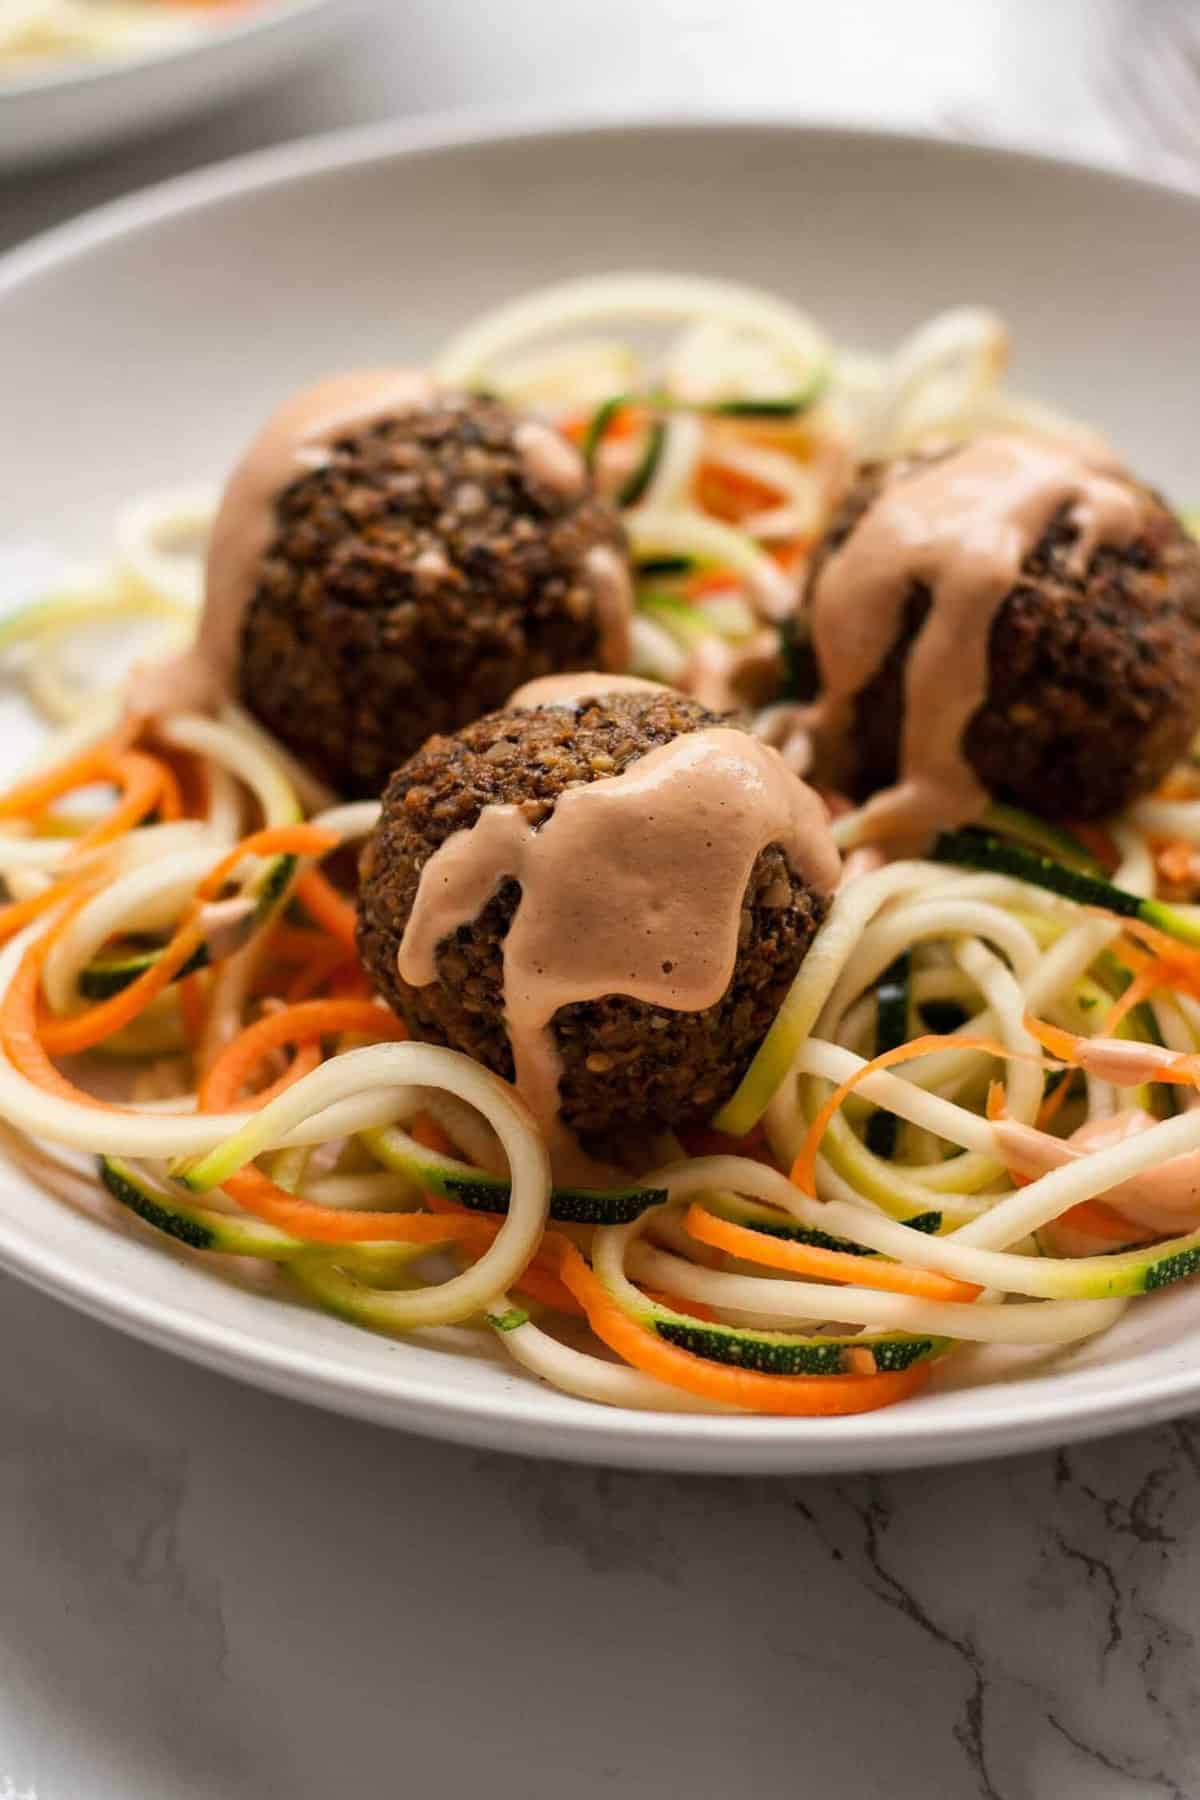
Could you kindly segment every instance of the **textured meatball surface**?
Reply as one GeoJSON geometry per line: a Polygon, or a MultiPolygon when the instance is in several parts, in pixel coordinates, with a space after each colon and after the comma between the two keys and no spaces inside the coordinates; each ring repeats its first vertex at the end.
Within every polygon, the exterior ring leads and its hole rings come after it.
{"type": "MultiPolygon", "coordinates": [[[[1081,576],[1070,564],[1077,531],[1065,507],[1024,561],[1019,580],[999,607],[991,628],[987,698],[968,724],[963,749],[982,784],[997,798],[1049,818],[1086,820],[1110,815],[1154,787],[1186,750],[1200,722],[1200,549],[1157,495],[1131,481],[1147,502],[1143,535],[1125,549],[1099,547],[1081,576]]],[[[911,589],[903,632],[857,698],[852,749],[854,798],[861,800],[896,781],[904,710],[903,685],[908,652],[930,606],[929,590],[918,581],[911,589]]],[[[809,598],[825,562],[846,541],[885,483],[927,465],[928,457],[912,457],[896,464],[869,464],[860,472],[815,556],[809,578],[809,598]]]]}
{"type": "Polygon", "coordinates": [[[541,480],[514,440],[517,420],[492,399],[451,397],[336,440],[325,463],[290,484],[276,502],[276,527],[242,626],[239,684],[244,703],[307,767],[344,795],[376,796],[394,769],[432,732],[449,731],[502,703],[515,686],[538,675],[597,666],[601,632],[595,594],[584,567],[588,552],[599,545],[624,550],[617,514],[583,479],[575,492],[541,480]]]}
{"type": "MultiPolygon", "coordinates": [[[[473,825],[486,805],[502,802],[519,804],[534,828],[546,822],[565,788],[618,774],[651,749],[685,733],[728,721],[665,688],[660,694],[602,694],[577,706],[497,711],[450,737],[433,738],[395,774],[384,796],[381,821],[362,854],[358,936],[361,958],[378,989],[418,1036],[459,1048],[510,1080],[514,1069],[503,1017],[503,942],[521,897],[516,882],[505,882],[474,921],[444,941],[437,957],[438,981],[420,989],[404,983],[397,972],[397,953],[424,865],[450,834],[473,825]]],[[[562,1007],[551,1022],[561,1061],[560,1097],[562,1118],[584,1141],[601,1148],[616,1130],[637,1132],[704,1121],[734,1091],[772,1020],[826,911],[827,901],[804,886],[778,846],[768,846],[753,865],[742,908],[739,951],[731,984],[719,1003],[701,1012],[683,1013],[618,995],[562,1007]]]]}

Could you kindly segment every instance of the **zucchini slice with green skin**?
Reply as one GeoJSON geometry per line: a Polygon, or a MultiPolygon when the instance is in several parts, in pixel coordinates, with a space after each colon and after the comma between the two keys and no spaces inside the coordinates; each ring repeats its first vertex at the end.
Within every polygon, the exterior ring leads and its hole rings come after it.
{"type": "Polygon", "coordinates": [[[634,566],[638,577],[675,577],[687,575],[697,566],[696,558],[678,555],[665,554],[657,556],[651,555],[635,560],[634,566]]]}
{"type": "MultiPolygon", "coordinates": [[[[162,951],[158,946],[115,953],[102,953],[80,971],[78,986],[81,997],[95,1001],[106,1000],[130,985],[154,965],[162,951]]],[[[298,859],[294,854],[281,854],[271,858],[251,892],[255,908],[247,920],[245,942],[262,928],[285,895],[295,875],[298,859]]],[[[177,981],[210,965],[210,953],[207,944],[202,943],[172,979],[177,981]]]]}
{"type": "Polygon", "coordinates": [[[1101,880],[1105,879],[1103,868],[1093,854],[1071,834],[1015,807],[992,801],[983,817],[983,827],[1005,839],[1009,839],[1101,880]]]}
{"type": "Polygon", "coordinates": [[[597,454],[603,441],[618,413],[626,406],[638,402],[639,396],[628,393],[621,393],[611,397],[598,407],[588,422],[581,445],[583,459],[589,472],[593,471],[597,454]]]}
{"type": "Polygon", "coordinates": [[[295,854],[282,854],[271,858],[252,893],[256,902],[255,920],[258,925],[282,902],[295,876],[299,859],[295,854]]]}
{"type": "Polygon", "coordinates": [[[619,507],[632,507],[641,500],[649,486],[660,462],[666,436],[666,427],[662,419],[654,419],[647,434],[645,447],[637,465],[617,491],[616,500],[619,507]]]}
{"type": "Polygon", "coordinates": [[[648,590],[639,598],[637,610],[659,624],[685,649],[691,649],[700,642],[714,637],[713,629],[693,607],[676,596],[659,590],[648,590]]]}
{"type": "MultiPolygon", "coordinates": [[[[877,1057],[908,1042],[911,958],[909,952],[902,952],[880,977],[876,990],[877,1019],[875,1053],[877,1057]]],[[[895,1153],[899,1122],[894,1114],[877,1108],[871,1114],[866,1126],[865,1139],[868,1148],[877,1156],[891,1158],[895,1153]]]]}
{"type": "Polygon", "coordinates": [[[870,1351],[879,1372],[898,1372],[940,1353],[950,1346],[947,1339],[896,1332],[846,1335],[807,1335],[724,1324],[699,1319],[650,1300],[636,1308],[627,1305],[623,1297],[606,1288],[624,1314],[652,1334],[705,1360],[774,1375],[835,1376],[847,1373],[847,1354],[856,1351],[870,1351]]]}
{"type": "Polygon", "coordinates": [[[499,1314],[490,1313],[486,1315],[486,1323],[499,1332],[504,1333],[512,1331],[529,1322],[531,1314],[521,1307],[511,1307],[499,1314]]]}
{"type": "MultiPolygon", "coordinates": [[[[769,1374],[804,1376],[836,1376],[854,1371],[858,1351],[870,1351],[877,1371],[897,1372],[941,1353],[951,1344],[948,1337],[894,1330],[874,1332],[802,1333],[705,1320],[651,1297],[632,1283],[624,1271],[625,1251],[654,1221],[644,1220],[596,1234],[591,1255],[593,1274],[610,1300],[626,1318],[648,1333],[704,1359],[769,1374]]],[[[829,1286],[829,1317],[836,1320],[839,1289],[829,1286]]]]}
{"type": "MultiPolygon", "coordinates": [[[[161,946],[99,955],[81,970],[78,981],[78,990],[81,996],[91,1001],[103,1001],[117,994],[137,980],[153,966],[161,952],[161,946]]],[[[172,978],[177,981],[209,965],[208,947],[202,943],[172,978]]]]}
{"type": "MultiPolygon", "coordinates": [[[[689,411],[714,417],[777,420],[793,419],[810,410],[822,396],[830,379],[830,364],[826,364],[815,371],[807,386],[791,394],[774,397],[741,397],[689,406],[663,391],[618,393],[601,403],[589,419],[582,441],[582,455],[589,472],[593,469],[598,452],[617,415],[627,406],[647,407],[660,414],[675,411],[689,411]]],[[[621,505],[634,505],[647,484],[661,448],[661,434],[650,469],[633,499],[618,496],[621,505]]]]}
{"type": "MultiPolygon", "coordinates": [[[[864,1257],[875,1256],[877,1252],[853,1241],[801,1223],[767,1206],[732,1195],[705,1195],[704,1206],[715,1215],[766,1235],[816,1247],[864,1257]]],[[[907,1218],[902,1222],[908,1227],[929,1235],[938,1235],[944,1218],[940,1211],[930,1210],[907,1218]]]]}
{"type": "Polygon", "coordinates": [[[807,388],[791,395],[774,398],[747,398],[715,402],[696,409],[714,416],[736,418],[793,419],[811,409],[822,395],[828,384],[830,369],[826,366],[817,371],[807,388]]]}
{"type": "Polygon", "coordinates": [[[907,1334],[805,1337],[701,1321],[658,1308],[638,1321],[661,1339],[706,1360],[774,1375],[835,1376],[847,1373],[847,1353],[867,1350],[873,1355],[877,1372],[900,1372],[949,1348],[949,1340],[907,1334]]]}
{"type": "MultiPolygon", "coordinates": [[[[837,1375],[845,1373],[847,1351],[871,1350],[881,1371],[902,1370],[947,1348],[949,1340],[895,1333],[838,1337],[797,1335],[741,1328],[701,1321],[647,1300],[645,1308],[629,1309],[621,1301],[621,1310],[655,1336],[713,1362],[782,1375],[837,1375]]],[[[327,1251],[310,1250],[289,1262],[289,1272],[304,1291],[324,1308],[347,1322],[393,1333],[398,1330],[387,1303],[387,1292],[362,1280],[327,1251]]],[[[523,1308],[514,1308],[510,1313],[486,1318],[498,1330],[514,1329],[529,1317],[523,1308]]]]}
{"type": "Polygon", "coordinates": [[[1086,906],[1093,906],[1122,917],[1135,918],[1191,946],[1200,946],[1200,926],[1167,904],[1131,893],[1097,877],[982,830],[971,828],[938,835],[931,853],[933,861],[1008,875],[1086,906]]]}
{"type": "Polygon", "coordinates": [[[286,1261],[306,1247],[304,1242],[262,1221],[228,1214],[180,1200],[131,1163],[120,1157],[102,1156],[98,1160],[99,1178],[110,1195],[145,1223],[192,1249],[250,1256],[276,1261],[286,1261]]]}
{"type": "Polygon", "coordinates": [[[400,1257],[382,1257],[374,1268],[371,1259],[347,1252],[347,1248],[309,1245],[287,1262],[287,1273],[305,1295],[324,1310],[345,1322],[389,1335],[408,1335],[405,1328],[398,1327],[389,1301],[397,1289],[418,1289],[428,1285],[408,1272],[407,1265],[439,1249],[437,1244],[428,1243],[413,1247],[390,1246],[386,1249],[400,1248],[400,1257]],[[371,1281],[371,1274],[385,1278],[371,1281]]]}
{"type": "MultiPolygon", "coordinates": [[[[511,1192],[510,1181],[423,1146],[396,1126],[362,1133],[363,1139],[374,1156],[386,1167],[403,1174],[422,1187],[474,1211],[496,1214],[506,1212],[511,1192]]],[[[550,1220],[590,1225],[616,1225],[630,1222],[651,1206],[660,1204],[667,1198],[665,1189],[632,1185],[617,1189],[552,1188],[549,1213],[550,1220]]]]}
{"type": "Polygon", "coordinates": [[[1185,1235],[1134,1248],[1096,1254],[1088,1258],[1062,1259],[1074,1265],[1064,1271],[1061,1298],[1098,1299],[1149,1293],[1187,1279],[1200,1272],[1200,1234],[1200,1230],[1185,1235]]]}

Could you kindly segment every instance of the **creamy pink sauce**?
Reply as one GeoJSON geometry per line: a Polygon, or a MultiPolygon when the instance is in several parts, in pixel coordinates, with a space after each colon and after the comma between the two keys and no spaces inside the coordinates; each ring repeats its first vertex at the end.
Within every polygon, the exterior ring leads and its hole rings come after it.
{"type": "Polygon", "coordinates": [[[617,671],[627,668],[632,652],[632,624],[634,597],[631,574],[625,556],[609,545],[596,545],[584,557],[583,574],[592,596],[598,631],[597,660],[602,669],[617,671]]]}
{"type": "Polygon", "coordinates": [[[543,826],[533,830],[516,804],[486,806],[474,826],[450,836],[425,866],[396,961],[402,980],[419,988],[437,979],[437,949],[458,927],[473,920],[506,878],[520,882],[521,898],[504,946],[504,1009],[518,1086],[548,1140],[558,1180],[595,1181],[610,1176],[584,1155],[558,1117],[559,1060],[550,1025],[560,1007],[618,994],[681,1012],[700,1011],[716,1003],[727,989],[735,964],[743,898],[754,860],[769,844],[780,843],[794,871],[819,894],[830,894],[838,882],[839,860],[820,799],[786,769],[774,751],[742,731],[719,727],[682,736],[650,751],[619,775],[564,791],[543,826]]]}
{"type": "Polygon", "coordinates": [[[587,488],[587,469],[580,451],[556,429],[538,420],[528,419],[518,423],[513,434],[513,443],[522,463],[522,474],[527,486],[533,489],[541,488],[559,498],[581,498],[587,488]]]}
{"type": "MultiPolygon", "coordinates": [[[[261,562],[275,534],[277,498],[295,479],[327,463],[332,445],[342,436],[433,404],[438,394],[432,379],[419,369],[385,368],[333,376],[289,398],[268,420],[238,462],[224,490],[211,533],[206,567],[205,602],[195,643],[180,656],[135,670],[130,687],[130,710],[146,715],[214,710],[233,694],[243,618],[254,592],[261,562]]],[[[618,669],[629,663],[633,592],[627,564],[616,551],[600,545],[587,554],[580,577],[593,599],[599,640],[598,658],[603,666],[618,669]]],[[[577,450],[557,432],[537,421],[523,421],[514,429],[514,443],[528,486],[561,500],[583,494],[587,473],[577,450]]],[[[415,579],[436,587],[449,570],[445,556],[433,545],[414,564],[415,579]]]]}
{"type": "MultiPolygon", "coordinates": [[[[1135,1223],[1150,1230],[1172,1233],[1192,1229],[1200,1224],[1200,1151],[1169,1159],[1118,1184],[1096,1196],[1135,1223]]],[[[1086,1123],[1066,1141],[1009,1119],[994,1122],[998,1156],[1015,1172],[1035,1178],[1090,1153],[1102,1151],[1154,1127],[1159,1121],[1138,1108],[1086,1123]]]]}
{"type": "Polygon", "coordinates": [[[1079,1067],[1099,1079],[1124,1088],[1133,1087],[1154,1078],[1155,1074],[1181,1059],[1177,1053],[1151,1044],[1113,1038],[1098,1038],[1078,1042],[1079,1067]]]}
{"type": "Polygon", "coordinates": [[[1072,567],[1082,575],[1098,546],[1128,546],[1144,527],[1145,505],[1138,492],[1061,443],[1012,435],[992,435],[975,440],[922,470],[891,478],[818,577],[812,603],[813,640],[824,689],[811,717],[822,779],[845,788],[852,760],[853,705],[900,634],[912,586],[923,582],[931,593],[930,609],[907,658],[899,774],[897,785],[874,796],[866,810],[866,834],[902,848],[920,848],[933,830],[967,822],[981,813],[988,798],[963,753],[964,732],[987,694],[989,641],[993,619],[1028,557],[1061,507],[1069,506],[1078,537],[1071,551],[1072,567]]]}
{"type": "Polygon", "coordinates": [[[332,377],[290,397],[267,421],[235,467],[225,487],[211,533],[206,568],[205,601],[196,640],[183,655],[135,670],[130,687],[130,709],[147,715],[213,710],[232,695],[243,617],[255,589],[260,562],[274,536],[276,499],[293,480],[326,464],[332,444],[345,433],[362,430],[389,417],[431,405],[436,391],[430,377],[417,369],[397,368],[359,371],[332,377]]]}
{"type": "Polygon", "coordinates": [[[602,671],[589,671],[555,674],[536,678],[518,687],[508,698],[506,705],[510,709],[529,710],[551,706],[577,707],[582,701],[610,694],[645,693],[661,695],[672,691],[661,684],[639,677],[602,671]]]}

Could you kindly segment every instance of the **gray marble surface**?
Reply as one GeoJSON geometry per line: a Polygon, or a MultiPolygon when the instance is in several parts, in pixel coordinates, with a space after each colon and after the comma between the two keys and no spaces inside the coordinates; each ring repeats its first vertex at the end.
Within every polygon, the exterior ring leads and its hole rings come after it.
{"type": "Polygon", "coordinates": [[[1189,1422],[1060,1453],[947,1471],[815,1480],[721,1480],[610,1473],[459,1450],[328,1418],[168,1360],[0,1279],[0,1794],[9,1800],[320,1800],[334,1796],[486,1793],[498,1800],[748,1794],[759,1800],[821,1795],[840,1800],[1107,1800],[1200,1793],[1196,1574],[1200,1548],[1200,1427],[1189,1422]]]}
{"type": "MultiPolygon", "coordinates": [[[[1187,1423],[1038,1457],[956,1470],[830,1480],[710,1480],[609,1473],[472,1453],[336,1420],[170,1361],[0,1277],[0,1800],[354,1800],[412,1793],[511,1800],[637,1800],[669,1794],[836,1800],[1135,1800],[1199,1795],[1200,1426],[1187,1423]]],[[[0,183],[0,246],[143,182],[280,138],[398,112],[494,103],[581,109],[688,106],[864,118],[1028,139],[1129,160],[1134,147],[1098,102],[1094,74],[1109,11],[1086,0],[846,0],[837,8],[774,0],[434,0],[391,0],[376,7],[329,61],[257,100],[106,159],[0,183]]]]}

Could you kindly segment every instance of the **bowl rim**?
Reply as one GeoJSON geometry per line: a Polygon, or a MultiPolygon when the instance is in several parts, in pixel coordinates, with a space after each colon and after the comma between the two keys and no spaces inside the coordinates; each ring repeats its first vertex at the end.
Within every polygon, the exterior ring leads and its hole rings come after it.
{"type": "Polygon", "coordinates": [[[352,0],[258,0],[254,11],[247,15],[218,18],[204,35],[148,45],[125,55],[94,60],[51,57],[25,71],[0,70],[0,110],[8,102],[23,102],[41,95],[57,99],[75,96],[150,68],[157,70],[188,62],[206,51],[215,52],[264,38],[286,23],[297,23],[352,0]]]}
{"type": "MultiPolygon", "coordinates": [[[[687,133],[805,137],[902,149],[935,149],[965,160],[1027,167],[1028,172],[1067,170],[1142,194],[1169,195],[1191,203],[1200,203],[1200,189],[1176,171],[1152,175],[1129,170],[1099,154],[1075,154],[1000,134],[984,143],[931,129],[850,121],[835,115],[797,118],[788,114],[691,107],[634,107],[627,110],[604,105],[558,108],[495,105],[442,110],[413,118],[380,120],[296,138],[217,161],[150,184],[100,204],[28,238],[0,254],[0,294],[49,265],[85,252],[92,246],[249,192],[282,188],[338,169],[433,153],[561,138],[620,137],[634,133],[669,136],[687,133]]],[[[298,0],[298,4],[315,11],[338,0],[298,0]]],[[[287,16],[288,7],[258,25],[287,16]]]]}
{"type": "MultiPolygon", "coordinates": [[[[523,1453],[679,1471],[790,1473],[861,1470],[982,1459],[1100,1435],[1169,1418],[1200,1400],[1200,1365],[1161,1372],[1084,1399],[1066,1381],[1062,1394],[1041,1397],[1034,1413],[1020,1399],[1021,1385],[977,1422],[917,1422],[905,1408],[860,1415],[854,1421],[630,1413],[598,1406],[564,1420],[547,1407],[544,1390],[516,1386],[501,1399],[451,1391],[431,1397],[428,1380],[406,1378],[402,1366],[371,1370],[329,1363],[316,1346],[300,1357],[233,1324],[209,1317],[187,1299],[131,1298],[128,1287],[0,1220],[0,1265],[40,1289],[144,1341],[274,1391],[352,1415],[461,1442],[502,1447],[523,1453]]],[[[270,147],[184,174],[112,201],[38,235],[0,257],[0,309],[7,296],[97,248],[251,193],[283,189],[318,175],[423,155],[562,139],[698,133],[817,140],[829,145],[932,150],[960,160],[1023,167],[1031,174],[1066,170],[1136,194],[1172,195],[1200,211],[1200,192],[1183,182],[1129,173],[1096,158],[1066,155],[1006,141],[980,145],[931,131],[700,110],[567,113],[501,108],[374,123],[270,147]]]]}

